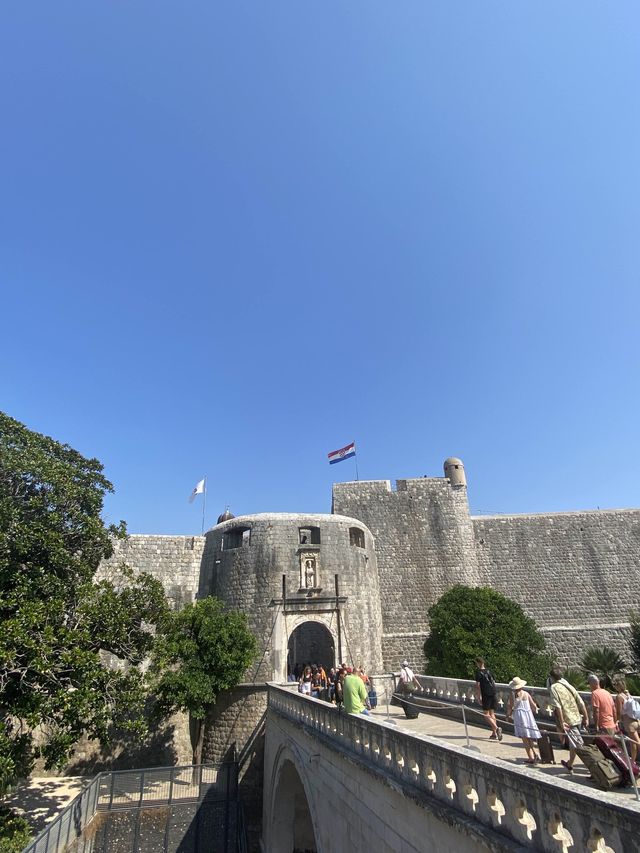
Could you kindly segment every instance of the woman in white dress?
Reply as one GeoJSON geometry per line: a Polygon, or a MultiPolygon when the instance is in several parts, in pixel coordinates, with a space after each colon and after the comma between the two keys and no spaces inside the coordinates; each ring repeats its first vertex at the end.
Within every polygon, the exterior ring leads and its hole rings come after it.
{"type": "Polygon", "coordinates": [[[515,736],[522,738],[527,756],[526,764],[537,764],[538,758],[535,750],[541,735],[533,714],[538,712],[538,707],[530,694],[523,689],[527,682],[515,676],[508,685],[511,690],[507,708],[507,719],[513,718],[515,736]]]}

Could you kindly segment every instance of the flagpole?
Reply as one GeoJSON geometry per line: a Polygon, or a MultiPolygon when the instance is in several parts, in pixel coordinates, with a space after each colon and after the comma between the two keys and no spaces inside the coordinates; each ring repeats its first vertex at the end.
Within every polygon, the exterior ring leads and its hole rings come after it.
{"type": "Polygon", "coordinates": [[[357,458],[357,449],[354,441],[354,448],[355,454],[354,452],[354,457],[356,472],[356,480],[359,481],[358,467],[357,458]]]}
{"type": "Polygon", "coordinates": [[[202,525],[202,529],[201,534],[204,535],[205,514],[206,506],[207,483],[207,479],[206,474],[204,480],[203,504],[202,525]]]}

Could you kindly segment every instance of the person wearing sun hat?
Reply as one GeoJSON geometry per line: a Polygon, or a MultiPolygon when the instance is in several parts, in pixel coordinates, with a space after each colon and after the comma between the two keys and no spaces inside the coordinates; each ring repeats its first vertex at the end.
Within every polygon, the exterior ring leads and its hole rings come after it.
{"type": "Polygon", "coordinates": [[[507,720],[513,718],[515,736],[522,738],[527,756],[526,764],[537,764],[538,758],[536,752],[537,741],[541,738],[541,734],[533,715],[538,712],[538,707],[530,694],[523,689],[528,682],[518,677],[514,677],[509,683],[510,692],[506,716],[507,720]]]}

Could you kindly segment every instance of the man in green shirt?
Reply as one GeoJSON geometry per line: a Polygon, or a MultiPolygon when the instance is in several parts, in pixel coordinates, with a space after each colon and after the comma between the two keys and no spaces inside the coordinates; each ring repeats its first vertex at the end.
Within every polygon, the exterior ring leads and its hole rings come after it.
{"type": "Polygon", "coordinates": [[[347,674],[344,679],[343,690],[343,704],[344,708],[348,713],[369,715],[369,708],[370,708],[367,691],[363,682],[359,675],[353,673],[352,667],[347,667],[347,674]]]}

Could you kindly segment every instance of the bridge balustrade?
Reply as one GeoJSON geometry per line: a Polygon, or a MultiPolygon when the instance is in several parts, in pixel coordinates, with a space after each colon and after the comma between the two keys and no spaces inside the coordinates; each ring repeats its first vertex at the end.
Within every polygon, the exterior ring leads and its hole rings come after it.
{"type": "MultiPolygon", "coordinates": [[[[422,689],[420,696],[472,708],[481,711],[481,704],[477,699],[475,689],[475,681],[462,679],[458,679],[429,675],[415,675],[422,689]]],[[[546,688],[527,685],[526,689],[539,707],[538,718],[541,723],[549,723],[555,729],[553,708],[550,703],[549,690],[546,688]]],[[[505,715],[510,691],[507,684],[496,683],[498,715],[505,715]]],[[[591,691],[578,691],[588,709],[591,710],[591,691]]],[[[397,682],[396,675],[393,681],[397,682]]]]}
{"type": "MultiPolygon", "coordinates": [[[[438,803],[455,809],[465,821],[472,820],[511,839],[526,848],[564,853],[591,850],[606,853],[630,853],[638,850],[637,841],[640,836],[640,807],[617,794],[595,791],[570,781],[531,771],[500,759],[465,750],[434,737],[411,733],[364,715],[350,715],[325,702],[301,695],[281,686],[270,684],[267,710],[298,724],[307,733],[319,738],[323,744],[372,769],[383,783],[402,791],[419,803],[438,803]]],[[[423,677],[429,690],[457,693],[460,702],[470,701],[468,691],[474,687],[474,682],[423,677]]]]}

